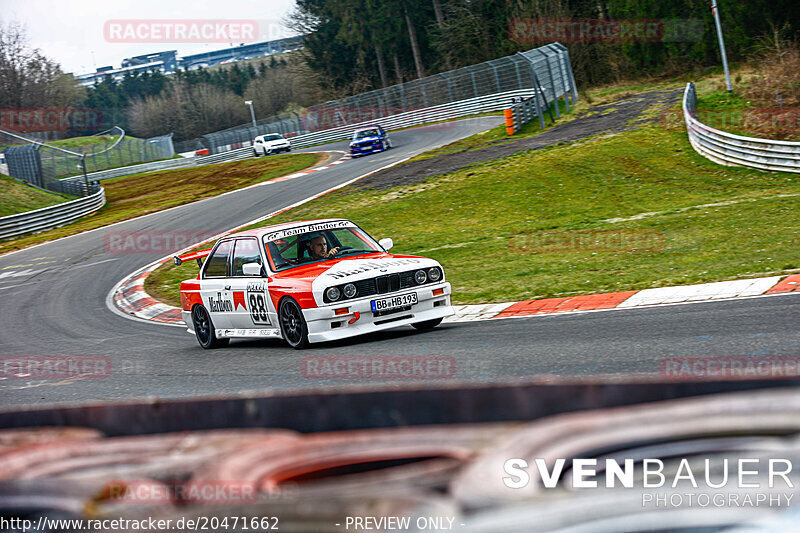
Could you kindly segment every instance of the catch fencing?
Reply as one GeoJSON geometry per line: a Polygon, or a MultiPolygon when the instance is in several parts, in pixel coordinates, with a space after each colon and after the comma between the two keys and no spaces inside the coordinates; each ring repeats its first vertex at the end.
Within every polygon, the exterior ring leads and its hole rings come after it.
{"type": "MultiPolygon", "coordinates": [[[[124,137],[118,144],[114,145],[115,141],[71,148],[73,150],[84,154],[85,168],[86,173],[96,172],[101,170],[157,160],[172,158],[175,154],[172,142],[172,134],[148,139],[124,137]]],[[[42,147],[40,152],[42,171],[45,180],[51,180],[80,174],[84,172],[82,159],[47,147],[42,147]]]]}
{"type": "Polygon", "coordinates": [[[252,150],[248,147],[208,156],[173,159],[123,167],[87,174],[86,179],[82,176],[76,176],[59,180],[64,184],[79,184],[85,181],[93,182],[128,175],[174,169],[228,162],[246,159],[253,156],[252,150]]]}
{"type": "Polygon", "coordinates": [[[686,87],[683,100],[683,112],[690,143],[698,153],[715,162],[723,165],[743,166],[768,171],[779,171],[800,173],[800,142],[781,141],[741,136],[715,129],[702,123],[696,118],[697,98],[694,84],[689,82],[686,87]]]}
{"type": "Polygon", "coordinates": [[[172,143],[172,134],[163,136],[147,139],[139,139],[124,137],[113,142],[74,147],[70,146],[68,150],[61,147],[44,145],[32,140],[26,144],[10,146],[4,150],[8,166],[9,175],[38,187],[62,193],[75,194],[86,193],[86,189],[73,187],[70,183],[87,182],[92,178],[84,177],[84,164],[86,174],[104,169],[124,167],[131,164],[157,160],[169,160],[175,155],[172,143]],[[67,176],[75,176],[74,180],[65,181],[58,179],[67,176]]]}
{"type": "MultiPolygon", "coordinates": [[[[212,154],[249,146],[256,136],[268,133],[279,133],[287,137],[294,137],[292,146],[307,146],[309,138],[314,143],[344,138],[348,132],[358,126],[378,122],[384,127],[395,128],[398,123],[406,124],[407,120],[391,121],[392,117],[403,115],[407,118],[416,114],[425,117],[427,111],[433,109],[440,110],[441,114],[428,114],[449,119],[457,116],[445,110],[469,108],[467,103],[486,97],[514,94],[523,94],[545,96],[552,102],[563,97],[567,108],[577,100],[578,96],[567,49],[558,42],[494,60],[446,72],[377,90],[309,107],[302,110],[258,120],[255,127],[248,124],[204,135],[201,142],[212,154]],[[337,133],[338,137],[320,141],[308,135],[323,131],[337,133]]],[[[484,106],[473,107],[477,112],[499,110],[509,106],[507,99],[500,107],[488,108],[484,106]]]]}

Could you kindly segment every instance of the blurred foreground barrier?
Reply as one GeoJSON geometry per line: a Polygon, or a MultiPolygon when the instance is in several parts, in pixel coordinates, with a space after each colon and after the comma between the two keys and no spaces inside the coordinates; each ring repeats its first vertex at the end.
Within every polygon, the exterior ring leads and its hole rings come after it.
{"type": "MultiPolygon", "coordinates": [[[[194,525],[177,528],[246,531],[332,532],[348,530],[345,522],[356,517],[407,522],[404,527],[383,527],[378,530],[494,532],[627,532],[682,528],[696,532],[755,523],[764,531],[795,531],[789,527],[771,527],[792,519],[787,499],[800,496],[800,484],[776,483],[788,477],[796,479],[800,471],[800,393],[795,380],[710,382],[692,382],[694,393],[687,396],[678,382],[657,382],[633,384],[585,383],[577,388],[554,381],[548,385],[506,385],[521,404],[534,406],[539,415],[529,422],[432,425],[303,434],[283,429],[228,429],[105,438],[95,430],[46,428],[0,431],[0,514],[5,517],[155,520],[192,520],[194,525]],[[513,489],[503,482],[510,477],[504,465],[510,459],[528,461],[529,482],[513,489]],[[618,485],[607,486],[608,461],[633,466],[630,476],[619,472],[618,485]],[[659,461],[662,483],[655,489],[645,484],[647,461],[659,461]],[[574,458],[595,462],[579,476],[595,486],[576,487],[574,458]],[[755,499],[782,501],[782,505],[740,506],[729,503],[755,499]],[[564,412],[590,398],[593,405],[618,407],[564,412]],[[553,477],[547,483],[532,465],[543,460],[553,477]],[[726,505],[697,505],[705,497],[724,497],[726,505]],[[652,502],[656,493],[669,505],[652,502]],[[703,480],[712,480],[714,489],[705,489],[703,480]],[[739,482],[745,469],[749,486],[739,482]],[[689,468],[701,486],[688,477],[689,468]],[[568,465],[557,470],[559,460],[568,465]]],[[[368,406],[372,413],[386,411],[399,423],[404,413],[388,390],[368,406]]],[[[460,393],[458,409],[468,413],[479,407],[477,388],[437,390],[460,393]]],[[[418,396],[407,408],[438,411],[441,403],[421,404],[418,396]]],[[[511,401],[506,405],[515,417],[520,409],[511,401]]]]}

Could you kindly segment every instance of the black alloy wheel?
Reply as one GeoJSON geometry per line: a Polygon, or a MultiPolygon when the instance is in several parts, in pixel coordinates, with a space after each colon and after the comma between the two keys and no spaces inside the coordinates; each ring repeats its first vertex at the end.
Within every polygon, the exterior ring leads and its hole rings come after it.
{"type": "Polygon", "coordinates": [[[286,298],[281,302],[279,312],[279,320],[283,337],[286,342],[294,349],[304,349],[308,344],[308,332],[307,325],[300,307],[294,299],[286,298]]]}
{"type": "Polygon", "coordinates": [[[211,349],[227,345],[230,339],[226,338],[221,339],[217,338],[214,330],[214,326],[210,316],[204,306],[200,305],[196,305],[192,310],[192,318],[193,326],[198,342],[203,349],[211,349]]]}

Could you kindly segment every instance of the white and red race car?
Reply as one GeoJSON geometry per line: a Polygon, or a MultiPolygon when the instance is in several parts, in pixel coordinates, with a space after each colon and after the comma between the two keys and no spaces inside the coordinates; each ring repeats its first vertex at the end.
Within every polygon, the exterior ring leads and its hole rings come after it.
{"type": "Polygon", "coordinates": [[[207,256],[196,279],[181,282],[182,317],[203,348],[212,348],[226,344],[230,338],[282,338],[291,346],[299,350],[309,343],[335,340],[405,325],[421,329],[433,328],[454,312],[450,304],[451,287],[439,262],[428,258],[386,253],[394,245],[391,239],[376,241],[354,223],[340,218],[284,224],[255,229],[223,237],[210,249],[174,257],[176,263],[207,256]]]}

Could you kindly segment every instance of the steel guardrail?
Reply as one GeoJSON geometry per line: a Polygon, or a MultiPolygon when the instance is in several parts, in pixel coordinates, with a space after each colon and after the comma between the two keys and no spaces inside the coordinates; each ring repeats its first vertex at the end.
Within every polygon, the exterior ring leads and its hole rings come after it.
{"type": "Polygon", "coordinates": [[[722,165],[748,167],[768,171],[778,171],[800,173],[800,142],[772,140],[742,136],[722,131],[703,124],[696,117],[697,96],[694,84],[690,81],[685,88],[682,107],[689,140],[694,150],[708,159],[722,165]]]}
{"type": "Polygon", "coordinates": [[[22,213],[6,216],[0,218],[0,239],[5,239],[31,233],[44,231],[65,225],[100,209],[106,202],[104,190],[101,186],[97,192],[81,198],[67,202],[22,213]]]}
{"type": "MultiPolygon", "coordinates": [[[[431,123],[484,112],[499,111],[506,107],[514,98],[529,98],[537,93],[535,88],[530,88],[496,94],[405,112],[375,121],[364,122],[297,136],[289,139],[293,148],[300,148],[348,139],[354,129],[379,123],[386,129],[399,129],[431,123]]],[[[244,146],[212,155],[160,161],[90,173],[85,177],[89,181],[97,181],[134,174],[235,161],[253,157],[251,143],[240,143],[244,146]]],[[[84,182],[84,176],[73,176],[59,181],[66,182],[84,182]]]]}
{"type": "Polygon", "coordinates": [[[111,169],[87,174],[86,179],[82,176],[75,176],[61,179],[62,182],[81,182],[85,179],[89,181],[101,181],[107,179],[129,175],[196,166],[241,160],[252,156],[252,150],[247,147],[218,154],[206,156],[165,160],[111,169]]]}
{"type": "MultiPolygon", "coordinates": [[[[499,111],[507,107],[510,102],[520,98],[533,98],[537,91],[534,87],[490,95],[406,112],[384,118],[380,120],[348,125],[295,137],[291,139],[292,148],[299,148],[347,139],[354,129],[379,123],[386,129],[394,130],[447,120],[464,116],[486,112],[499,111]]],[[[102,171],[63,179],[58,181],[69,183],[82,183],[86,180],[91,182],[128,175],[241,160],[253,157],[253,152],[251,146],[246,146],[213,155],[153,162],[102,171]]],[[[104,194],[102,203],[84,211],[75,211],[76,215],[69,219],[56,208],[81,201],[77,200],[65,204],[8,217],[0,218],[0,239],[53,228],[63,225],[102,207],[105,202],[104,194]],[[37,223],[27,222],[27,215],[34,217],[37,223]],[[45,220],[52,215],[54,220],[45,220]]],[[[96,194],[82,199],[95,198],[96,194]]]]}
{"type": "Polygon", "coordinates": [[[521,97],[526,98],[536,94],[536,89],[528,88],[474,98],[440,105],[422,109],[413,110],[375,120],[363,122],[297,136],[289,139],[293,148],[305,147],[348,139],[351,133],[356,129],[376,124],[380,124],[386,130],[396,130],[486,112],[499,111],[508,106],[512,99],[521,97]]]}

